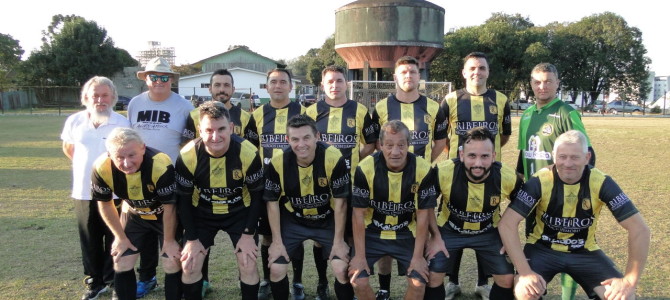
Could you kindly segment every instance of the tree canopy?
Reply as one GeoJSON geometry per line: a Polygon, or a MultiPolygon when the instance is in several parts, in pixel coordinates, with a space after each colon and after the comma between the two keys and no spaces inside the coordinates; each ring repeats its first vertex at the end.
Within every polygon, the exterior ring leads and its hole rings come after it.
{"type": "Polygon", "coordinates": [[[19,46],[19,41],[14,39],[11,35],[8,35],[0,33],[0,88],[5,85],[9,83],[9,81],[7,77],[10,72],[14,71],[21,61],[21,57],[25,51],[19,46]]]}

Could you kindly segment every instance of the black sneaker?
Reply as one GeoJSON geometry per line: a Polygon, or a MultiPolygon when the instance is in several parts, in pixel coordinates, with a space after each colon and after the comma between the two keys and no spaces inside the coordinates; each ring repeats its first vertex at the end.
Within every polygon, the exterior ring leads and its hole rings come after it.
{"type": "Polygon", "coordinates": [[[317,297],[314,299],[319,300],[328,300],[330,299],[329,294],[329,290],[328,283],[319,283],[317,287],[317,297]]]}
{"type": "Polygon", "coordinates": [[[271,294],[271,290],[269,282],[265,280],[261,280],[259,285],[258,296],[258,300],[268,300],[271,294]]]}
{"type": "Polygon", "coordinates": [[[376,296],[376,300],[390,300],[390,292],[385,290],[380,290],[376,293],[375,298],[376,296]]]}
{"type": "Polygon", "coordinates": [[[93,300],[98,299],[98,297],[102,294],[106,293],[108,291],[108,287],[106,285],[102,284],[97,284],[93,282],[93,278],[87,277],[83,282],[87,285],[85,293],[82,295],[81,300],[93,300]]]}
{"type": "Polygon", "coordinates": [[[296,283],[298,282],[294,283],[293,282],[291,293],[293,296],[293,300],[305,300],[304,287],[302,283],[296,283]]]}

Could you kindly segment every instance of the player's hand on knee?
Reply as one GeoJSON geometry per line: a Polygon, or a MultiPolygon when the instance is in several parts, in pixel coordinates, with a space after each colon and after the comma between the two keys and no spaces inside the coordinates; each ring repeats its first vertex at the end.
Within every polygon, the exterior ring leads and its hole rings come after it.
{"type": "Polygon", "coordinates": [[[186,271],[192,271],[194,266],[194,261],[197,255],[201,255],[204,257],[207,253],[207,249],[205,249],[198,239],[194,240],[190,240],[185,243],[184,247],[181,252],[180,260],[182,263],[182,269],[186,271]]]}
{"type": "Polygon", "coordinates": [[[258,248],[254,240],[253,235],[242,234],[238,241],[234,251],[236,255],[241,256],[242,263],[241,265],[245,268],[250,261],[255,262],[258,256],[258,248]]]}
{"type": "Polygon", "coordinates": [[[447,258],[450,256],[443,240],[440,236],[432,236],[426,240],[426,244],[424,248],[424,256],[426,260],[430,260],[434,258],[438,253],[443,252],[447,258]]]}
{"type": "Polygon", "coordinates": [[[601,282],[601,285],[605,287],[604,297],[608,300],[628,300],[635,299],[635,285],[624,278],[611,278],[601,282]]]}
{"type": "Polygon", "coordinates": [[[412,271],[414,271],[420,275],[424,280],[425,282],[429,282],[429,271],[427,262],[425,258],[423,257],[419,257],[413,256],[409,266],[407,270],[407,274],[411,274],[412,271]]]}
{"type": "Polygon", "coordinates": [[[280,257],[284,257],[286,261],[290,261],[290,260],[285,247],[282,243],[278,243],[273,241],[268,250],[268,265],[270,265],[274,263],[280,257]]]}
{"type": "Polygon", "coordinates": [[[346,263],[348,263],[350,259],[349,255],[350,247],[343,240],[339,241],[334,241],[329,258],[330,261],[336,257],[346,263]]]}
{"type": "Polygon", "coordinates": [[[518,275],[516,284],[514,290],[515,295],[517,295],[517,298],[526,299],[538,299],[545,293],[546,289],[546,283],[544,279],[537,273],[531,272],[530,274],[518,275]]]}
{"type": "Polygon", "coordinates": [[[367,261],[365,257],[361,255],[355,255],[351,260],[349,264],[348,271],[348,275],[350,279],[350,283],[354,284],[354,283],[360,274],[361,272],[366,271],[369,275],[370,273],[370,269],[367,263],[367,261]]]}
{"type": "Polygon", "coordinates": [[[137,248],[126,238],[121,239],[117,238],[115,238],[113,244],[112,243],[111,253],[110,253],[113,257],[116,264],[119,260],[128,249],[130,249],[137,252],[137,248]]]}

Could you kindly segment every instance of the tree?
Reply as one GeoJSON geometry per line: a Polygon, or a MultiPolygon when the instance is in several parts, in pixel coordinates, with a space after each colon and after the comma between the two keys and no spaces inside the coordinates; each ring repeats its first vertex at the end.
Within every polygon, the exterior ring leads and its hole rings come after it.
{"type": "Polygon", "coordinates": [[[46,31],[43,31],[43,43],[40,50],[33,52],[22,68],[25,81],[28,84],[58,86],[77,86],[82,84],[92,76],[99,75],[111,77],[126,66],[134,66],[138,64],[127,51],[115,47],[112,38],[107,36],[107,31],[99,26],[93,21],[88,21],[81,17],[73,15],[55,15],[46,31]]]}
{"type": "Polygon", "coordinates": [[[7,35],[0,33],[0,88],[5,85],[9,83],[8,75],[15,70],[21,61],[21,57],[25,51],[19,46],[19,41],[14,39],[11,35],[7,35]]]}

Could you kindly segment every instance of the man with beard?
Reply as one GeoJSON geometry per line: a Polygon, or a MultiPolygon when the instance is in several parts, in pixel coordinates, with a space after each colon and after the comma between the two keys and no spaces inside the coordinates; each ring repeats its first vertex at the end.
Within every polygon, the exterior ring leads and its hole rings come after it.
{"type": "MultiPolygon", "coordinates": [[[[74,208],[78,223],[80,244],[85,276],[84,282],[87,288],[81,300],[96,299],[101,294],[108,290],[107,285],[112,283],[114,272],[112,267],[111,248],[114,236],[102,219],[98,211],[98,203],[91,200],[91,170],[95,159],[106,152],[105,139],[115,127],[129,127],[130,123],[126,118],[112,110],[118,99],[117,91],[112,81],[106,77],[96,76],[87,81],[84,85],[81,92],[81,103],[87,108],[68,117],[65,123],[61,137],[63,141],[63,152],[72,162],[72,169],[73,179],[71,196],[74,200],[74,208]]],[[[117,205],[121,202],[116,198],[114,203],[117,205]]]]}
{"type": "MultiPolygon", "coordinates": [[[[209,91],[212,97],[212,100],[221,102],[229,112],[230,116],[230,121],[234,123],[233,133],[248,140],[258,148],[258,135],[256,131],[256,125],[250,113],[241,109],[239,106],[233,106],[230,100],[235,90],[234,79],[231,73],[226,69],[218,69],[212,73],[210,80],[209,91]]],[[[200,136],[198,128],[200,119],[198,108],[191,111],[184,130],[183,137],[187,142],[200,136]]]]}
{"type": "MultiPolygon", "coordinates": [[[[465,87],[447,95],[441,105],[448,122],[448,136],[445,151],[450,159],[458,157],[461,146],[469,129],[482,126],[487,128],[494,137],[494,151],[501,154],[501,147],[507,143],[511,134],[511,121],[510,108],[506,96],[496,90],[487,88],[487,80],[490,72],[487,56],[480,52],[472,52],[463,59],[464,64],[462,74],[465,80],[465,87]]],[[[446,299],[450,300],[460,293],[460,289],[458,277],[462,252],[453,252],[451,258],[458,263],[453,264],[454,269],[446,271],[450,278],[447,285],[446,299]]],[[[487,277],[483,271],[480,257],[476,255],[478,270],[478,280],[475,294],[487,300],[490,288],[487,277]]]]}
{"type": "Polygon", "coordinates": [[[485,273],[493,275],[494,284],[490,292],[490,299],[513,299],[513,267],[501,252],[502,244],[497,228],[497,224],[500,217],[500,203],[504,200],[514,198],[522,183],[521,179],[512,168],[496,161],[496,153],[494,149],[494,138],[485,127],[477,127],[468,131],[464,137],[459,157],[437,164],[437,184],[442,195],[442,199],[436,224],[432,222],[430,228],[431,236],[426,254],[430,261],[430,280],[427,287],[424,299],[445,300],[445,291],[443,283],[447,270],[453,269],[454,260],[448,258],[455,252],[462,252],[466,247],[475,250],[485,273]]]}
{"type": "MultiPolygon", "coordinates": [[[[519,129],[518,149],[520,150],[517,165],[517,172],[523,174],[526,181],[539,170],[553,164],[552,151],[556,138],[563,133],[573,129],[582,132],[589,139],[579,113],[566,103],[556,96],[560,83],[558,71],[554,65],[547,63],[540,63],[532,69],[530,83],[536,100],[535,104],[524,111],[520,120],[519,129]]],[[[574,280],[565,274],[561,274],[561,280],[563,299],[574,299],[577,286],[574,280]]],[[[595,167],[596,159],[595,153],[589,142],[589,150],[591,154],[589,164],[595,167]]],[[[533,217],[526,221],[527,228],[533,228],[533,217]]]]}
{"type": "MultiPolygon", "coordinates": [[[[394,79],[396,83],[396,93],[378,102],[372,115],[373,121],[380,127],[392,120],[401,120],[410,130],[410,142],[408,146],[408,151],[431,162],[435,160],[442,152],[446,144],[446,118],[437,102],[419,93],[420,72],[418,59],[410,56],[405,56],[398,59],[395,64],[394,79]]],[[[380,286],[376,300],[388,300],[390,296],[391,268],[391,259],[387,257],[378,261],[380,286]]],[[[401,275],[405,270],[399,270],[401,275]]]]}
{"type": "MultiPolygon", "coordinates": [[[[168,155],[174,164],[181,148],[182,136],[189,114],[193,109],[193,105],[177,93],[172,92],[171,85],[178,80],[179,73],[172,71],[168,62],[165,58],[156,57],[149,61],[144,71],[137,72],[137,78],[145,82],[149,90],[137,96],[130,101],[127,112],[131,125],[141,136],[147,146],[154,148],[168,155]]],[[[141,254],[140,265],[138,269],[139,275],[137,298],[141,298],[157,287],[156,270],[158,263],[158,236],[154,236],[147,245],[147,250],[141,254]],[[155,251],[149,250],[151,246],[155,251]]]]}
{"type": "MultiPolygon", "coordinates": [[[[305,113],[305,108],[297,102],[290,101],[289,94],[293,88],[291,75],[288,70],[280,68],[270,70],[267,74],[267,83],[266,88],[270,96],[270,102],[259,107],[252,114],[255,122],[260,144],[259,152],[264,165],[268,164],[274,155],[281,154],[284,148],[289,146],[287,138],[287,123],[289,119],[296,115],[305,113]]],[[[270,273],[268,265],[268,249],[272,242],[272,233],[267,218],[266,206],[262,206],[258,232],[262,235],[261,248],[263,279],[260,284],[258,296],[259,300],[266,300],[271,292],[270,285],[270,273]]],[[[301,300],[305,298],[302,276],[303,258],[296,255],[292,257],[293,273],[293,282],[292,293],[295,300],[301,300]]],[[[304,248],[301,247],[296,253],[304,253],[304,248]]]]}

